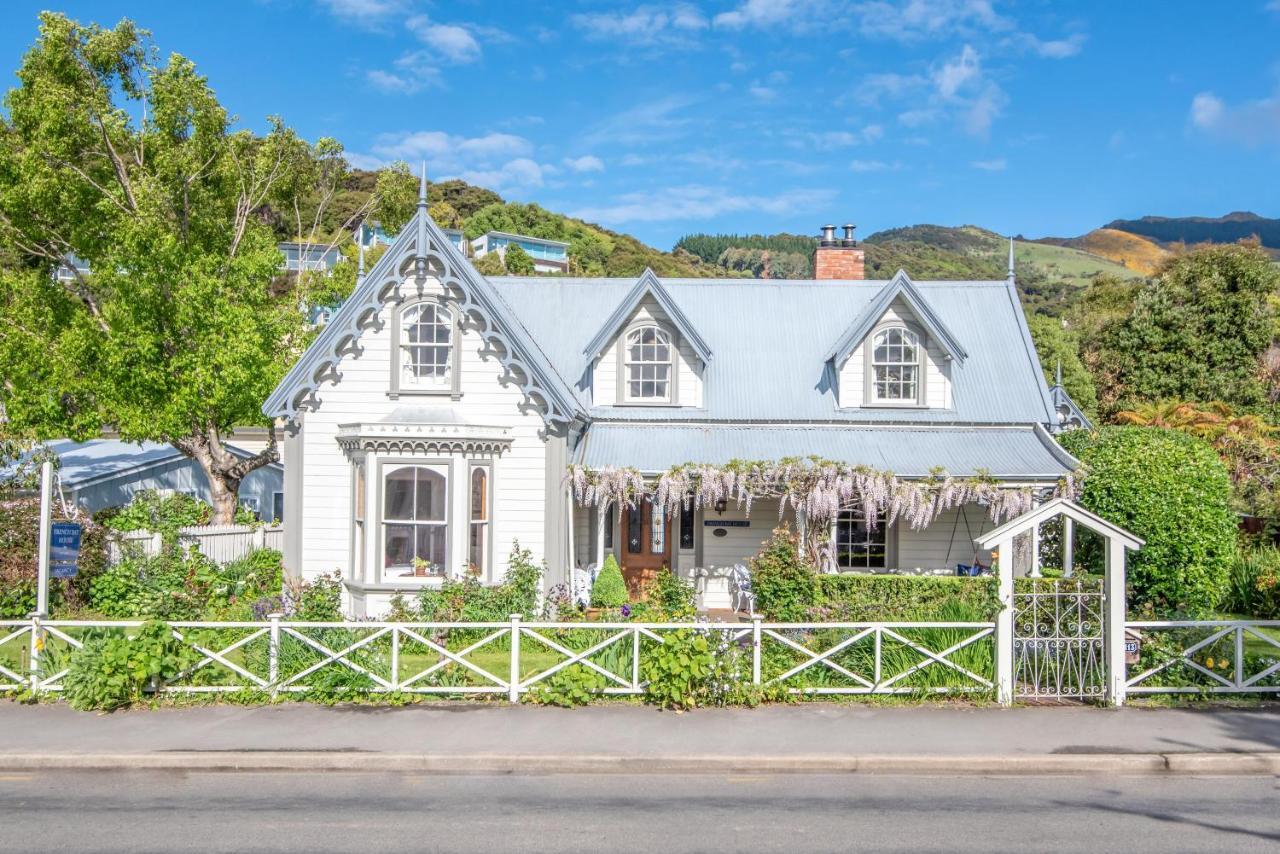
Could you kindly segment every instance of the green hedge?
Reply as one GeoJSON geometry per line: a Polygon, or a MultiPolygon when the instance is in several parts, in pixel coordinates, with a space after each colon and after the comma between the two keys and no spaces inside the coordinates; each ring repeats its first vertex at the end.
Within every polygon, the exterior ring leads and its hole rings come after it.
{"type": "MultiPolygon", "coordinates": [[[[1096,431],[1072,431],[1062,435],[1059,442],[1086,465],[1086,476],[1080,503],[1093,512],[1143,538],[1146,544],[1126,561],[1130,604],[1157,615],[1206,615],[1212,612],[1225,594],[1236,547],[1236,520],[1230,508],[1232,489],[1227,470],[1214,450],[1203,440],[1178,432],[1152,427],[1109,427],[1096,431]]],[[[1102,566],[1101,555],[1083,555],[1085,564],[1097,568],[1102,566]]]]}
{"type": "Polygon", "coordinates": [[[821,618],[854,621],[909,621],[952,620],[957,613],[973,614],[965,620],[982,621],[994,620],[999,608],[997,594],[998,581],[995,577],[915,576],[887,575],[818,575],[817,580],[817,600],[810,613],[821,618]]]}

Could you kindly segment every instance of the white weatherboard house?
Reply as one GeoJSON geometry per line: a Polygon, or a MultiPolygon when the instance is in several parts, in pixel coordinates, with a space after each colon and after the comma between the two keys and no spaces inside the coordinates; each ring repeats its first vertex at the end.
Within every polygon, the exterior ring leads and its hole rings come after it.
{"type": "MultiPolygon", "coordinates": [[[[484,278],[429,219],[423,199],[416,215],[274,392],[263,411],[286,422],[286,568],[305,577],[340,572],[353,616],[380,616],[396,593],[411,593],[464,570],[496,583],[516,542],[547,563],[549,585],[613,552],[632,583],[668,567],[684,575],[717,575],[752,556],[779,521],[778,502],[758,501],[749,514],[734,502],[662,514],[646,503],[616,511],[576,505],[565,477],[569,466],[630,467],[654,476],[684,462],[722,464],[734,459],[768,460],[811,455],[917,479],[941,468],[955,477],[989,476],[1001,484],[1046,496],[1077,464],[1051,437],[1060,417],[1039,366],[1012,278],[996,281],[861,281],[861,249],[826,230],[815,269],[858,276],[837,280],[663,280],[648,272],[636,279],[484,278]]],[[[946,511],[923,530],[899,524],[869,525],[856,508],[841,513],[832,527],[834,571],[950,572],[956,563],[990,562],[973,540],[994,527],[986,508],[974,504],[946,511]]],[[[703,604],[720,608],[713,584],[703,604]]]]}

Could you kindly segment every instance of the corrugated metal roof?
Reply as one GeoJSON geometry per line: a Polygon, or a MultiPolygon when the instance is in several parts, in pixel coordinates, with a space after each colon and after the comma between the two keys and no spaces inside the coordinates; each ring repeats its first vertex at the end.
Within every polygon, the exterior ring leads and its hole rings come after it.
{"type": "MultiPolygon", "coordinates": [[[[692,410],[640,407],[594,407],[592,417],[671,422],[679,419],[868,422],[1052,423],[1048,391],[1030,343],[1015,290],[1007,281],[920,281],[914,283],[969,356],[953,366],[953,409],[943,410],[838,409],[834,381],[826,360],[844,332],[888,284],[882,281],[662,279],[662,284],[717,357],[705,368],[704,407],[692,410]]],[[[584,405],[589,405],[589,376],[582,371],[583,349],[635,284],[635,279],[546,277],[495,277],[489,280],[584,405]]]]}
{"type": "Polygon", "coordinates": [[[630,466],[647,473],[660,473],[680,464],[692,462],[720,465],[733,460],[775,460],[784,456],[815,456],[894,473],[903,477],[923,477],[939,466],[958,478],[985,472],[999,479],[1056,480],[1075,468],[1076,463],[1040,426],[962,427],[814,425],[771,426],[753,425],[649,425],[602,422],[591,424],[574,452],[575,462],[591,467],[630,466]]]}
{"type": "MultiPolygon", "coordinates": [[[[46,442],[45,445],[59,457],[58,479],[67,488],[78,488],[92,483],[142,471],[155,466],[186,459],[179,451],[170,444],[153,442],[131,443],[120,440],[102,439],[79,442],[64,439],[46,442]]],[[[236,446],[228,444],[227,449],[237,456],[246,457],[251,454],[236,446]]],[[[282,468],[278,463],[270,466],[282,468]]]]}

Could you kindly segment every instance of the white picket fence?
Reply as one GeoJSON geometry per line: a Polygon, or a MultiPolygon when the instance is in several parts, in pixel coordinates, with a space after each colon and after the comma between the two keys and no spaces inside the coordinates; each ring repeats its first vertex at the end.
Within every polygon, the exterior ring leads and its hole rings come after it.
{"type": "MultiPolygon", "coordinates": [[[[498,694],[515,703],[567,668],[577,666],[599,678],[603,695],[643,695],[646,665],[674,633],[704,634],[721,660],[727,655],[733,664],[724,678],[758,686],[776,685],[794,695],[944,693],[987,694],[994,691],[994,622],[767,623],[757,617],[749,623],[524,622],[519,616],[493,623],[291,622],[274,615],[264,622],[170,622],[172,635],[195,653],[196,662],[161,690],[171,693],[262,691],[271,694],[351,689],[353,680],[362,692],[452,695],[498,694]]],[[[144,624],[140,621],[54,621],[37,619],[0,622],[0,690],[62,691],[71,656],[92,638],[126,634],[144,624]]]]}
{"type": "MultiPolygon", "coordinates": [[[[283,526],[239,525],[232,524],[184,527],[179,530],[179,544],[186,546],[194,545],[205,556],[218,563],[224,563],[241,558],[253,551],[265,548],[279,550],[283,548],[283,526]]],[[[151,556],[159,553],[163,546],[162,534],[144,531],[137,531],[114,535],[108,542],[108,562],[113,565],[130,556],[151,556]]]]}

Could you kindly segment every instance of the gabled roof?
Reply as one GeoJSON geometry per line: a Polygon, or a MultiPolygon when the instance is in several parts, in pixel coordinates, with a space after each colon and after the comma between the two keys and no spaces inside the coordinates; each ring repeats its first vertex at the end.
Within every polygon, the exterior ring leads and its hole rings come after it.
{"type": "Polygon", "coordinates": [[[899,269],[895,275],[854,320],[838,341],[828,358],[837,365],[842,364],[880,320],[895,300],[901,298],[911,309],[915,316],[933,339],[939,343],[947,354],[958,363],[962,363],[968,355],[954,335],[904,270],[899,269]]]}
{"type": "Polygon", "coordinates": [[[499,359],[505,368],[515,368],[526,378],[520,385],[527,399],[536,402],[545,421],[567,424],[584,417],[583,408],[577,397],[490,282],[479,274],[451,240],[427,215],[424,168],[417,210],[412,219],[271,394],[262,409],[270,417],[291,418],[312,402],[315,394],[386,303],[398,298],[402,287],[416,276],[415,268],[432,263],[438,267],[440,281],[456,295],[463,311],[478,316],[483,323],[478,333],[487,340],[502,344],[499,359]]]}
{"type": "Polygon", "coordinates": [[[1146,543],[1143,539],[1095,514],[1065,497],[1057,497],[1011,520],[975,539],[975,543],[982,549],[991,548],[1003,540],[1009,539],[1061,514],[1105,537],[1117,540],[1128,550],[1137,550],[1146,543]]]}
{"type": "Polygon", "coordinates": [[[646,297],[652,297],[659,305],[683,338],[689,343],[704,365],[710,362],[712,355],[711,349],[656,275],[649,267],[641,275],[583,350],[588,359],[594,359],[620,331],[622,327],[635,312],[646,297]]]}

